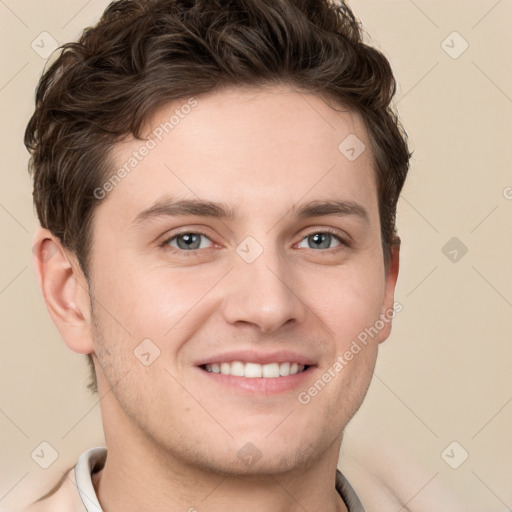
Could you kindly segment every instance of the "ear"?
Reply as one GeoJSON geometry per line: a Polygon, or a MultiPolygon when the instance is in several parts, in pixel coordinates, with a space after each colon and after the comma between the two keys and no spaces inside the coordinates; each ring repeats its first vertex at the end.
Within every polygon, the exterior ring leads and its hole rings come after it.
{"type": "Polygon", "coordinates": [[[387,339],[391,333],[392,321],[396,313],[401,311],[403,305],[399,304],[395,307],[394,297],[394,293],[399,271],[399,260],[401,239],[396,235],[394,235],[391,245],[391,259],[385,271],[385,292],[380,317],[384,325],[379,331],[379,343],[381,343],[387,339]]]}
{"type": "Polygon", "coordinates": [[[93,346],[90,325],[90,311],[89,286],[75,256],[63,247],[59,239],[45,228],[39,227],[34,235],[33,244],[33,262],[38,282],[48,310],[53,321],[66,344],[70,349],[78,353],[85,354],[93,352],[93,346]]]}

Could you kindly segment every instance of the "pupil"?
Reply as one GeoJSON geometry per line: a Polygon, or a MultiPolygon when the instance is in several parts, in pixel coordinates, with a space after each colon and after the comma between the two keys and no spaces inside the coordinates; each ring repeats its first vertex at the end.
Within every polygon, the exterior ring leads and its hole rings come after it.
{"type": "Polygon", "coordinates": [[[184,234],[177,238],[178,245],[182,249],[196,249],[199,247],[200,243],[198,243],[199,239],[199,235],[193,234],[184,234]]]}
{"type": "Polygon", "coordinates": [[[315,234],[310,236],[310,241],[313,241],[317,246],[318,247],[324,248],[328,248],[330,244],[330,235],[326,233],[317,233],[315,234]]]}

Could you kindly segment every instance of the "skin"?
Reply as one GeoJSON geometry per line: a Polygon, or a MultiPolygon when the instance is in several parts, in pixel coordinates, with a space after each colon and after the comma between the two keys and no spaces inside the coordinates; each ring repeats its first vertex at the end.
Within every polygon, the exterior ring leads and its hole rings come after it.
{"type": "MultiPolygon", "coordinates": [[[[36,260],[37,276],[50,313],[67,346],[76,352],[94,356],[108,456],[105,467],[92,481],[105,511],[234,510],[241,506],[246,511],[347,510],[334,487],[334,476],[344,427],[360,406],[372,376],[379,344],[390,335],[391,321],[305,406],[296,397],[324,374],[359,334],[393,308],[400,249],[395,245],[390,267],[384,268],[375,177],[369,138],[359,115],[339,107],[335,110],[318,96],[301,94],[284,87],[227,89],[197,97],[197,106],[101,201],[95,211],[90,290],[74,255],[69,253],[50,232],[42,228],[36,233],[35,246],[55,256],[36,260]],[[277,394],[247,394],[216,382],[195,365],[199,359],[239,348],[267,352],[284,349],[299,352],[315,361],[304,386],[277,394]],[[134,217],[166,194],[179,199],[200,199],[221,202],[234,209],[234,219],[223,219],[192,215],[155,218],[134,226],[134,217]],[[355,201],[367,211],[368,221],[356,215],[295,218],[293,208],[313,200],[355,201]],[[349,161],[337,148],[349,134],[355,134],[367,148],[355,161],[349,161]],[[148,337],[161,352],[150,366],[143,365],[132,351],[148,337]],[[177,239],[163,243],[178,233],[204,233],[200,247],[184,256],[177,239]],[[264,251],[253,263],[247,263],[236,251],[237,246],[250,235],[264,251]],[[250,464],[243,464],[236,453],[250,442],[262,456],[250,464]],[[343,245],[334,237],[320,247],[307,236],[325,232],[329,228],[351,245],[343,245]]],[[[145,141],[129,139],[116,145],[112,155],[114,173],[145,141]]],[[[185,101],[160,108],[148,122],[147,134],[170,116],[185,101]]]]}

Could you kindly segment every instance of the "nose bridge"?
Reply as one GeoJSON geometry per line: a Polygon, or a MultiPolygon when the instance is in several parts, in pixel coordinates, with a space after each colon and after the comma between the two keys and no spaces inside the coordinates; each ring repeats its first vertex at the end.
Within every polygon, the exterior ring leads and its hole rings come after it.
{"type": "Polygon", "coordinates": [[[237,247],[234,256],[234,267],[230,275],[230,281],[224,301],[224,313],[226,320],[230,323],[243,322],[257,325],[264,332],[274,331],[291,320],[301,321],[304,313],[304,306],[294,290],[294,284],[290,282],[292,269],[287,266],[287,262],[271,240],[272,236],[267,236],[262,244],[253,237],[247,237],[237,247]]]}

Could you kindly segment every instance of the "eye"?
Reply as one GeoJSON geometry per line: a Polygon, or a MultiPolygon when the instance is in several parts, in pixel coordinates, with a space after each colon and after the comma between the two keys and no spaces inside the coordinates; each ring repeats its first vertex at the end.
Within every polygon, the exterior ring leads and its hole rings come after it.
{"type": "Polygon", "coordinates": [[[169,246],[182,251],[191,251],[208,248],[202,243],[204,239],[211,241],[207,236],[201,233],[189,232],[185,233],[181,233],[173,236],[164,241],[162,245],[165,246],[169,246]]]}
{"type": "Polygon", "coordinates": [[[326,231],[324,232],[316,232],[312,233],[307,236],[301,241],[297,247],[302,248],[325,249],[329,249],[338,246],[343,245],[347,246],[348,244],[340,237],[336,234],[326,231]],[[300,245],[305,241],[309,246],[300,245]],[[332,242],[335,242],[335,246],[331,246],[332,242]]]}

